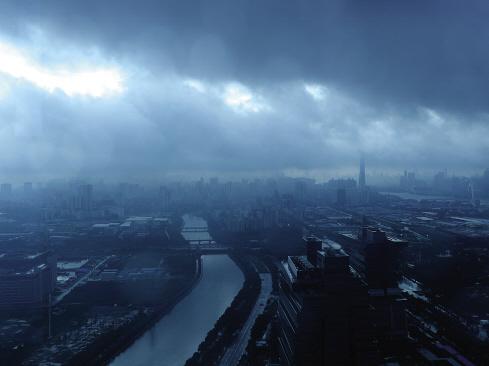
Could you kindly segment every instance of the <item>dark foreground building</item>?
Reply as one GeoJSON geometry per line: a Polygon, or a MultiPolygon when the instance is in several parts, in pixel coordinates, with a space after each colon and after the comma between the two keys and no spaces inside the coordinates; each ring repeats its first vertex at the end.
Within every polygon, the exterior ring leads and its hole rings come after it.
{"type": "Polygon", "coordinates": [[[336,244],[330,241],[325,243],[315,238],[306,238],[307,256],[288,257],[287,261],[282,263],[281,271],[279,311],[280,332],[279,338],[281,365],[313,366],[330,365],[371,365],[378,364],[377,352],[370,320],[367,286],[352,269],[349,264],[349,256],[336,244]]]}
{"type": "Polygon", "coordinates": [[[407,338],[406,313],[406,300],[398,286],[400,278],[400,254],[407,245],[405,241],[389,237],[384,231],[370,227],[364,224],[361,228],[357,236],[347,235],[331,235],[351,257],[351,265],[368,285],[369,303],[373,311],[371,315],[372,326],[375,330],[376,336],[383,349],[383,354],[399,353],[407,338]]]}
{"type": "Polygon", "coordinates": [[[49,297],[55,289],[57,271],[55,258],[50,251],[30,255],[22,254],[0,254],[0,309],[26,309],[37,308],[48,305],[49,297]]]}

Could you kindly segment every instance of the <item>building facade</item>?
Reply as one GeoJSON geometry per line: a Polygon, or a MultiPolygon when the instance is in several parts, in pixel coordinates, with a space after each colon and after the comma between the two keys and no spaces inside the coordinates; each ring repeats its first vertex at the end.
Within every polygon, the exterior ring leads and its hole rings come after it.
{"type": "Polygon", "coordinates": [[[279,306],[279,345],[281,364],[301,366],[342,365],[372,365],[377,363],[377,354],[369,318],[368,293],[365,284],[350,270],[349,257],[341,248],[330,243],[323,243],[315,238],[306,238],[307,256],[288,257],[287,261],[282,263],[281,272],[279,306]]]}
{"type": "Polygon", "coordinates": [[[49,251],[32,255],[10,254],[4,254],[0,255],[0,309],[12,309],[35,308],[46,306],[49,304],[49,298],[55,289],[57,269],[55,257],[49,251]]]}

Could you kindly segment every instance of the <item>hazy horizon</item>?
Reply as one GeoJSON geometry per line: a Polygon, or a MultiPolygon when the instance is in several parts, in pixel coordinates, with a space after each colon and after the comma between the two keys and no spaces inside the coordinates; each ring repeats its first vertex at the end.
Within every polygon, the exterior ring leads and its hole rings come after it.
{"type": "Polygon", "coordinates": [[[359,153],[367,154],[370,172],[401,172],[406,169],[429,173],[445,169],[456,174],[474,174],[487,168],[489,125],[488,50],[484,41],[489,35],[488,8],[482,0],[463,5],[457,1],[431,2],[372,2],[338,1],[307,3],[296,1],[199,2],[181,1],[143,1],[134,6],[128,1],[102,1],[68,2],[51,0],[30,2],[2,1],[0,8],[0,132],[0,181],[34,181],[65,177],[94,177],[98,179],[155,181],[173,177],[299,175],[321,177],[356,176],[359,153]]]}

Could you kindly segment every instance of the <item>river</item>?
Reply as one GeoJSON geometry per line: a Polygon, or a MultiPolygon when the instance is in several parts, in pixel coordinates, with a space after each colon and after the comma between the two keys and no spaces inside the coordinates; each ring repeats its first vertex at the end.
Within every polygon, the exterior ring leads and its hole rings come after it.
{"type": "Polygon", "coordinates": [[[380,194],[387,195],[391,195],[396,196],[403,199],[410,199],[419,201],[424,200],[433,200],[452,201],[456,200],[455,198],[447,196],[439,195],[419,194],[407,192],[379,192],[380,194]]]}
{"type": "MultiPolygon", "coordinates": [[[[187,359],[191,357],[205,337],[242,287],[244,281],[244,277],[241,271],[227,255],[203,255],[202,260],[202,277],[191,293],[183,299],[166,315],[131,346],[114,360],[110,365],[114,366],[182,366],[187,359]]],[[[205,220],[191,216],[185,215],[184,219],[186,226],[207,226],[205,220]]]]}
{"type": "MultiPolygon", "coordinates": [[[[380,194],[387,195],[391,195],[396,196],[403,199],[411,199],[419,201],[424,200],[429,200],[450,201],[470,201],[466,198],[457,198],[448,196],[438,195],[430,195],[418,194],[406,192],[379,192],[380,194]]],[[[488,206],[489,204],[489,200],[485,199],[479,199],[481,205],[488,206]]]]}

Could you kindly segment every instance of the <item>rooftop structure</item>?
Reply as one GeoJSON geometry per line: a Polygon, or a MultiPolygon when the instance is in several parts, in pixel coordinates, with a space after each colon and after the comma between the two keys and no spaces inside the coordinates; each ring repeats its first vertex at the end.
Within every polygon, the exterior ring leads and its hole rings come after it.
{"type": "Polygon", "coordinates": [[[338,365],[363,364],[367,360],[374,360],[376,356],[368,323],[368,299],[366,287],[359,278],[354,275],[349,266],[349,257],[338,244],[330,240],[325,242],[313,237],[305,238],[308,255],[288,257],[287,261],[282,263],[281,273],[279,307],[280,330],[279,343],[282,365],[338,365]]]}

